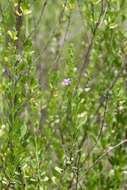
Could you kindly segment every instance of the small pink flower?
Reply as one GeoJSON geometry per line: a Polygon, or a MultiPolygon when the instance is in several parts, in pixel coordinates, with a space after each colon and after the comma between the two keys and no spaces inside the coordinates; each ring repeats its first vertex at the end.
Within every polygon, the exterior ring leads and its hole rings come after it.
{"type": "Polygon", "coordinates": [[[71,80],[68,78],[66,79],[64,79],[62,83],[64,87],[65,86],[69,86],[71,84],[71,80]]]}

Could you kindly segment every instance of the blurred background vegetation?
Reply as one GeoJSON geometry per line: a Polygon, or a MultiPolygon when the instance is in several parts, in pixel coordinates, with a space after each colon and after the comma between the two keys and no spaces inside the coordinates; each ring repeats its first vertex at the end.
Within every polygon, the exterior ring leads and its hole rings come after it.
{"type": "Polygon", "coordinates": [[[0,0],[0,190],[7,190],[86,190],[127,190],[127,28],[127,0],[0,0]]]}

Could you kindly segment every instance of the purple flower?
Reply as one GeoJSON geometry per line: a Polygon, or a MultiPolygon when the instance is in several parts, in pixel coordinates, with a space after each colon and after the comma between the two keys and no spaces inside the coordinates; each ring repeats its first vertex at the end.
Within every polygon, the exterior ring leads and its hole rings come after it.
{"type": "Polygon", "coordinates": [[[71,84],[71,80],[68,78],[66,79],[64,79],[62,83],[64,87],[65,86],[69,86],[71,84]]]}

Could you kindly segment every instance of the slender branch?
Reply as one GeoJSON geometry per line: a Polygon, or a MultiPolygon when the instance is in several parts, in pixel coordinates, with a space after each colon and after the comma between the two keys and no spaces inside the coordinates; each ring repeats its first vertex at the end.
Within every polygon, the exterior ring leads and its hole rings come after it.
{"type": "MultiPolygon", "coordinates": [[[[60,28],[62,27],[62,21],[65,11],[65,9],[67,5],[67,0],[65,0],[63,8],[60,12],[58,19],[58,25],[57,27],[57,23],[56,25],[51,32],[51,34],[50,34],[48,39],[42,50],[41,55],[41,56],[45,53],[48,48],[50,43],[56,32],[58,32],[58,27],[60,28]]],[[[40,56],[36,59],[38,60],[40,56]]]]}
{"type": "Polygon", "coordinates": [[[30,32],[29,36],[25,39],[24,43],[36,32],[40,24],[42,16],[43,16],[44,12],[48,2],[48,0],[45,0],[43,4],[43,0],[42,1],[42,6],[40,15],[35,25],[34,29],[30,32]]]}
{"type": "Polygon", "coordinates": [[[121,142],[114,146],[111,146],[104,150],[104,152],[100,157],[96,159],[94,163],[89,167],[85,173],[86,174],[88,174],[92,168],[93,169],[96,165],[96,163],[97,165],[99,161],[104,158],[107,154],[111,152],[115,149],[124,144],[127,142],[127,139],[126,139],[122,141],[121,142]]]}
{"type": "MultiPolygon", "coordinates": [[[[79,86],[81,80],[82,74],[84,70],[89,64],[89,58],[93,45],[96,35],[97,32],[101,22],[102,22],[102,18],[103,18],[107,11],[107,6],[104,11],[104,4],[103,0],[101,2],[101,7],[100,14],[93,31],[93,35],[89,44],[86,52],[84,56],[84,60],[83,64],[80,69],[79,74],[78,82],[77,83],[76,87],[74,91],[74,96],[76,92],[77,94],[77,90],[79,86]]],[[[83,137],[78,146],[79,150],[79,151],[75,160],[74,168],[75,166],[77,170],[76,177],[76,185],[75,189],[79,188],[78,187],[79,175],[79,168],[81,156],[81,148],[83,145],[86,138],[87,133],[85,129],[84,135],[83,133],[83,137]]],[[[75,174],[73,172],[73,176],[69,183],[69,189],[71,189],[73,184],[75,174]]]]}
{"type": "Polygon", "coordinates": [[[21,4],[22,0],[19,0],[18,3],[15,8],[16,23],[17,38],[16,43],[16,49],[19,50],[20,48],[20,38],[19,40],[21,28],[22,27],[23,15],[21,8],[21,4]]]}
{"type": "Polygon", "coordinates": [[[84,55],[84,60],[79,72],[79,76],[78,81],[76,87],[76,92],[77,90],[81,80],[82,74],[86,68],[89,64],[89,58],[94,42],[96,35],[97,32],[100,25],[102,21],[102,19],[105,15],[107,11],[107,6],[104,11],[104,4],[103,0],[101,0],[101,7],[100,14],[97,21],[95,26],[93,30],[93,34],[90,42],[86,51],[84,55]]]}
{"type": "MultiPolygon", "coordinates": [[[[95,114],[95,118],[100,109],[104,104],[104,102],[109,99],[109,94],[110,96],[111,91],[115,85],[121,75],[121,74],[125,68],[126,64],[125,62],[121,67],[121,68],[117,75],[109,86],[101,97],[101,99],[100,97],[101,101],[97,108],[95,114]],[[108,96],[108,99],[107,98],[108,96]]],[[[81,154],[81,149],[84,144],[84,143],[86,139],[87,134],[87,130],[85,128],[84,133],[82,139],[79,144],[78,147],[79,152],[78,153],[76,158],[75,159],[74,167],[78,168],[77,169],[77,175],[79,175],[80,164],[81,154]]],[[[102,122],[102,125],[98,135],[96,144],[93,146],[87,155],[85,160],[85,162],[87,158],[88,160],[89,155],[93,150],[96,146],[99,139],[101,135],[103,124],[102,122]]],[[[73,175],[72,179],[69,184],[69,185],[70,190],[73,184],[74,176],[75,175],[73,175]]],[[[90,122],[90,118],[87,119],[89,120],[85,121],[88,123],[90,122]]],[[[80,179],[78,178],[80,177],[76,176],[76,180],[80,179]]],[[[77,180],[76,183],[76,187],[78,183],[78,182],[77,180]]],[[[104,109],[107,109],[107,105],[106,103],[106,108],[104,109]]],[[[83,167],[83,164],[82,165],[83,167]]]]}
{"type": "MultiPolygon", "coordinates": [[[[95,118],[101,108],[104,104],[106,100],[110,100],[109,99],[110,94],[116,83],[120,77],[124,69],[125,69],[126,63],[124,63],[121,67],[121,68],[116,76],[112,82],[109,86],[101,96],[99,99],[100,99],[100,103],[97,108],[95,113],[94,116],[95,114],[95,118]]],[[[79,147],[81,148],[83,145],[85,141],[85,134],[81,141],[79,147]]],[[[101,128],[96,141],[97,141],[99,140],[101,133],[102,128],[101,128]]],[[[91,148],[90,152],[94,149],[97,144],[97,142],[96,143],[92,149],[91,148]]],[[[105,108],[106,110],[107,108],[107,103],[105,108]]],[[[88,157],[89,153],[88,154],[86,157],[88,157]]],[[[102,126],[103,128],[103,125],[102,126]]]]}

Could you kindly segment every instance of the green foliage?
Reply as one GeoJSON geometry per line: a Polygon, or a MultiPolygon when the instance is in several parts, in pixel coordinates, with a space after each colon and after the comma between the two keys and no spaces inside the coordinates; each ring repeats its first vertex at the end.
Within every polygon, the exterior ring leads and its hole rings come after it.
{"type": "Polygon", "coordinates": [[[1,0],[0,5],[0,114],[0,189],[19,190],[46,190],[50,189],[71,190],[83,189],[92,190],[121,190],[127,188],[127,169],[126,165],[127,155],[127,75],[127,36],[126,32],[127,12],[127,2],[124,0],[64,0],[60,1],[16,0],[9,1],[5,0],[1,0]]]}

